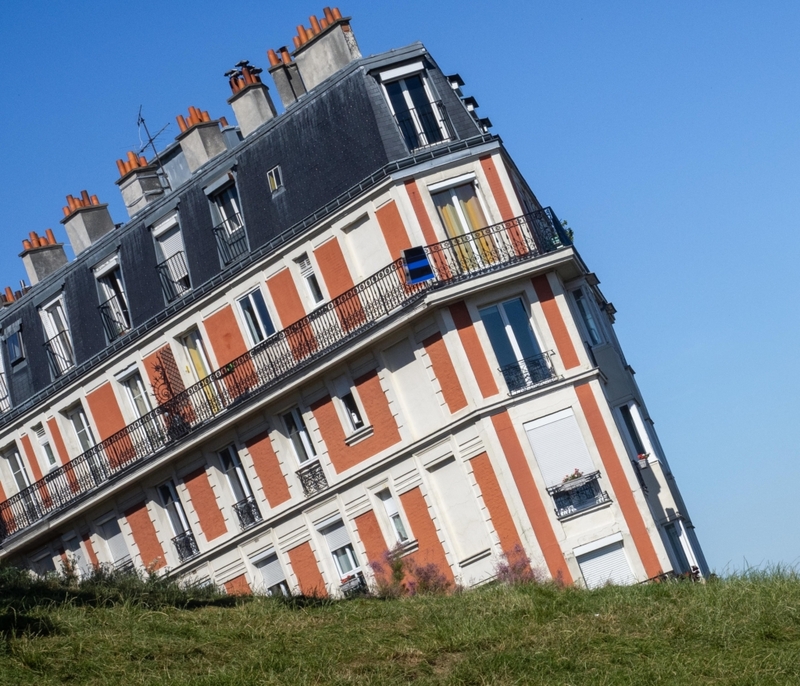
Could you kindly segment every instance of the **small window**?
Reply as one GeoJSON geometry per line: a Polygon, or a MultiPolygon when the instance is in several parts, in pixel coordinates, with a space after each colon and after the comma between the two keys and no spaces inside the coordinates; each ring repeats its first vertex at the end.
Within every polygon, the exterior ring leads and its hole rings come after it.
{"type": "Polygon", "coordinates": [[[255,345],[259,343],[275,333],[275,329],[270,316],[264,299],[260,289],[256,289],[237,301],[246,326],[251,345],[255,345]]]}
{"type": "Polygon", "coordinates": [[[54,452],[48,439],[44,428],[42,424],[37,424],[33,429],[37,437],[38,442],[45,459],[48,469],[52,469],[57,467],[57,461],[54,452]]]}
{"type": "Polygon", "coordinates": [[[14,446],[5,452],[3,456],[8,464],[11,473],[18,492],[23,491],[30,486],[30,479],[28,475],[16,446],[14,446]]]}
{"type": "Polygon", "coordinates": [[[10,364],[15,364],[22,361],[25,357],[21,331],[16,331],[16,332],[9,334],[6,339],[6,343],[8,354],[10,364]]]}
{"type": "Polygon", "coordinates": [[[75,433],[77,440],[82,452],[90,450],[95,444],[95,440],[86,415],[81,405],[77,405],[66,413],[75,433]]]}
{"type": "Polygon", "coordinates": [[[582,320],[590,339],[592,346],[600,344],[602,341],[599,328],[593,314],[593,307],[584,294],[583,289],[579,288],[572,291],[582,320]]]}
{"type": "Polygon", "coordinates": [[[9,410],[11,406],[11,404],[6,377],[2,352],[0,349],[0,412],[5,412],[9,410]]]}
{"type": "Polygon", "coordinates": [[[281,171],[279,166],[275,166],[275,167],[268,171],[267,175],[268,179],[268,184],[271,192],[273,193],[283,186],[281,171]]]}
{"type": "Polygon", "coordinates": [[[276,554],[272,554],[254,563],[255,566],[261,574],[268,596],[289,596],[290,592],[285,577],[284,571],[276,554]]]}
{"type": "Polygon", "coordinates": [[[175,536],[185,533],[190,532],[189,524],[184,509],[176,491],[173,481],[169,480],[158,487],[158,492],[163,506],[167,512],[171,527],[175,536]]]}
{"type": "Polygon", "coordinates": [[[116,517],[111,517],[97,527],[99,532],[102,537],[107,548],[108,554],[114,566],[118,569],[129,566],[132,562],[131,555],[116,517]]]}
{"type": "Polygon", "coordinates": [[[645,443],[647,440],[643,426],[636,419],[640,419],[637,406],[633,403],[620,406],[619,409],[621,415],[631,442],[637,454],[637,459],[646,460],[649,456],[649,451],[645,443]],[[634,419],[634,413],[638,416],[634,419]]]}
{"type": "Polygon", "coordinates": [[[388,488],[377,493],[377,497],[382,501],[385,511],[392,525],[398,543],[404,543],[408,541],[408,535],[401,517],[398,510],[396,502],[388,488]]]}
{"type": "Polygon", "coordinates": [[[312,265],[307,254],[305,253],[295,260],[300,270],[301,275],[306,283],[308,291],[315,304],[322,302],[324,298],[312,265]]]}
{"type": "Polygon", "coordinates": [[[218,453],[220,460],[235,502],[233,507],[242,530],[246,529],[263,520],[260,511],[256,503],[242,464],[239,456],[234,446],[230,445],[218,453]]]}
{"type": "Polygon", "coordinates": [[[190,289],[191,285],[182,236],[177,216],[173,216],[153,228],[153,235],[155,240],[159,262],[157,268],[166,300],[170,302],[190,289]]]}
{"type": "Polygon", "coordinates": [[[341,400],[347,415],[351,430],[356,431],[364,426],[364,422],[352,391],[341,396],[341,400]]]}
{"type": "Polygon", "coordinates": [[[444,107],[441,102],[433,98],[423,71],[400,78],[388,81],[385,73],[382,78],[391,109],[406,144],[410,151],[429,146],[452,138],[444,107]]]}
{"type": "Polygon", "coordinates": [[[247,252],[248,246],[237,190],[234,183],[231,183],[222,190],[211,196],[212,206],[212,214],[216,215],[214,219],[215,225],[214,232],[222,261],[226,265],[247,252]]]}
{"type": "Polygon", "coordinates": [[[75,359],[70,335],[68,327],[68,322],[62,298],[58,298],[43,306],[39,310],[45,334],[46,341],[45,346],[47,351],[51,372],[54,378],[61,376],[75,365],[75,359]]]}
{"type": "Polygon", "coordinates": [[[131,328],[131,319],[122,279],[122,275],[115,256],[111,262],[94,269],[101,303],[99,307],[107,339],[110,343],[117,339],[131,328]]]}
{"type": "Polygon", "coordinates": [[[324,536],[341,579],[345,579],[358,571],[359,565],[354,550],[343,522],[339,521],[334,524],[324,528],[320,532],[324,536]]]}
{"type": "Polygon", "coordinates": [[[301,464],[316,456],[315,450],[309,435],[301,413],[298,408],[294,408],[283,415],[283,421],[286,427],[287,433],[297,458],[301,464]]]}
{"type": "Polygon", "coordinates": [[[150,412],[152,408],[143,381],[139,372],[135,372],[123,378],[120,382],[125,390],[129,405],[134,415],[138,418],[142,417],[150,412]]]}

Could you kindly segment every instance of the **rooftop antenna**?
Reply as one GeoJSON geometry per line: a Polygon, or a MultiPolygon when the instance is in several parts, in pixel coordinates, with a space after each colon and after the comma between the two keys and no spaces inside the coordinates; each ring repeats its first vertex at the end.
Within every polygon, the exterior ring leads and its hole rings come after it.
{"type": "Polygon", "coordinates": [[[168,128],[169,124],[166,125],[153,136],[150,133],[145,120],[142,114],[142,105],[140,105],[137,120],[137,126],[144,128],[147,138],[147,143],[143,144],[139,151],[140,153],[145,151],[147,147],[151,147],[158,167],[158,173],[161,181],[165,186],[167,190],[172,190],[166,173],[155,145],[155,139],[168,128]]]}

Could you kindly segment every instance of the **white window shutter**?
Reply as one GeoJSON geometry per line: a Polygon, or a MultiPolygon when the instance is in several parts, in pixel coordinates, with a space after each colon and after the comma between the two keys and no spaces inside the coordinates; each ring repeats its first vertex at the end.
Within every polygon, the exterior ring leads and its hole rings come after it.
{"type": "Polygon", "coordinates": [[[585,474],[592,473],[596,470],[572,410],[567,409],[524,425],[535,457],[544,478],[547,487],[561,484],[566,476],[573,474],[576,469],[585,474]]]}
{"type": "Polygon", "coordinates": [[[269,588],[285,580],[285,576],[278,559],[277,555],[273,554],[265,558],[256,565],[260,571],[266,588],[269,588]]]}
{"type": "Polygon", "coordinates": [[[621,541],[577,557],[578,563],[585,581],[588,588],[598,588],[610,583],[616,585],[630,585],[637,582],[631,570],[621,541]]]}
{"type": "Polygon", "coordinates": [[[181,232],[179,227],[175,227],[158,238],[158,241],[165,261],[177,253],[184,251],[184,247],[181,232]]]}
{"type": "Polygon", "coordinates": [[[118,562],[129,556],[129,553],[122,533],[117,520],[113,519],[104,523],[101,527],[103,534],[114,562],[118,562]]]}
{"type": "Polygon", "coordinates": [[[332,552],[345,546],[350,545],[350,540],[346,529],[342,521],[340,521],[326,528],[322,531],[330,551],[332,552]]]}

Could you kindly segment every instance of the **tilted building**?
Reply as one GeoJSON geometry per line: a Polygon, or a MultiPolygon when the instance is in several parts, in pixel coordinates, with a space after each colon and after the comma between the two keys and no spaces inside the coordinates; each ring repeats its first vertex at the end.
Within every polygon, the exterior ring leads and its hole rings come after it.
{"type": "Polygon", "coordinates": [[[396,546],[419,563],[435,563],[447,577],[469,585],[491,579],[503,554],[520,546],[547,576],[572,584],[634,583],[672,572],[706,571],[700,547],[633,376],[613,331],[614,311],[552,211],[539,202],[457,76],[445,76],[421,43],[362,58],[347,17],[326,8],[323,18],[298,29],[294,49],[269,50],[270,72],[284,108],[278,115],[260,70],[243,61],[227,75],[237,127],[191,107],[175,143],[146,159],[139,151],[118,162],[119,186],[131,219],[117,226],[103,203],[86,192],[68,199],[62,222],[77,257],[71,263],[51,232],[26,238],[22,255],[33,287],[16,294],[7,289],[0,312],[0,559],[44,574],[69,557],[83,572],[100,563],[160,571],[243,591],[340,593],[370,580],[369,562],[396,546]]]}

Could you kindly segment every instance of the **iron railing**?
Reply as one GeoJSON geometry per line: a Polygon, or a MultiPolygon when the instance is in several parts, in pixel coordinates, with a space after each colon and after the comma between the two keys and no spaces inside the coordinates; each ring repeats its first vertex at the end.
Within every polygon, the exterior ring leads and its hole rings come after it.
{"type": "Polygon", "coordinates": [[[255,500],[253,496],[249,496],[244,499],[236,503],[233,508],[237,515],[241,529],[244,530],[254,525],[262,520],[262,516],[255,500]]]}
{"type": "Polygon", "coordinates": [[[181,562],[188,560],[200,554],[194,535],[191,531],[186,531],[179,534],[172,539],[173,544],[181,562]]]}
{"type": "Polygon", "coordinates": [[[411,108],[395,114],[395,119],[410,152],[442,142],[450,140],[454,137],[446,110],[440,100],[430,103],[428,107],[411,108]]]}
{"type": "MultiPolygon", "coordinates": [[[[307,316],[263,341],[246,353],[163,403],[150,412],[17,494],[0,503],[0,542],[50,514],[63,509],[118,475],[131,470],[180,442],[188,434],[199,430],[230,410],[278,386],[322,357],[344,346],[354,338],[375,327],[386,318],[420,300],[427,292],[494,271],[570,244],[553,212],[549,208],[483,229],[470,236],[462,236],[425,247],[433,272],[431,280],[409,285],[405,280],[402,260],[397,260],[307,316]],[[471,260],[464,257],[463,249],[477,240],[486,247],[480,259],[471,260]]],[[[306,496],[329,486],[319,463],[315,462],[297,471],[306,496]]]]}
{"type": "Polygon", "coordinates": [[[567,480],[561,484],[547,488],[554,500],[556,514],[559,520],[585,510],[610,502],[608,493],[600,490],[599,481],[600,471],[567,480]]]}
{"type": "Polygon", "coordinates": [[[329,485],[323,470],[318,460],[313,461],[297,470],[296,474],[300,481],[303,492],[306,497],[327,489],[329,485]]]}
{"type": "Polygon", "coordinates": [[[248,249],[247,239],[243,222],[239,214],[235,214],[229,219],[225,220],[213,229],[222,263],[228,265],[236,259],[247,253],[248,249]]]}
{"type": "Polygon", "coordinates": [[[346,597],[351,597],[361,595],[365,595],[370,591],[363,574],[360,572],[356,572],[343,580],[340,586],[341,593],[346,597]]]}
{"type": "Polygon", "coordinates": [[[157,265],[157,268],[166,300],[170,302],[191,288],[188,269],[183,251],[179,251],[170,257],[157,265]]]}
{"type": "Polygon", "coordinates": [[[124,299],[115,294],[99,306],[104,328],[108,341],[112,342],[129,330],[131,326],[129,312],[127,304],[124,299]]]}
{"type": "Polygon", "coordinates": [[[0,412],[5,412],[9,410],[11,406],[7,387],[4,374],[0,372],[0,412]]]}
{"type": "Polygon", "coordinates": [[[75,362],[73,350],[68,331],[61,331],[45,343],[47,353],[51,371],[53,378],[57,378],[73,367],[75,362]]]}
{"type": "Polygon", "coordinates": [[[508,388],[510,395],[542,385],[557,378],[550,358],[551,352],[545,352],[538,355],[529,357],[515,363],[499,368],[508,388]]]}

